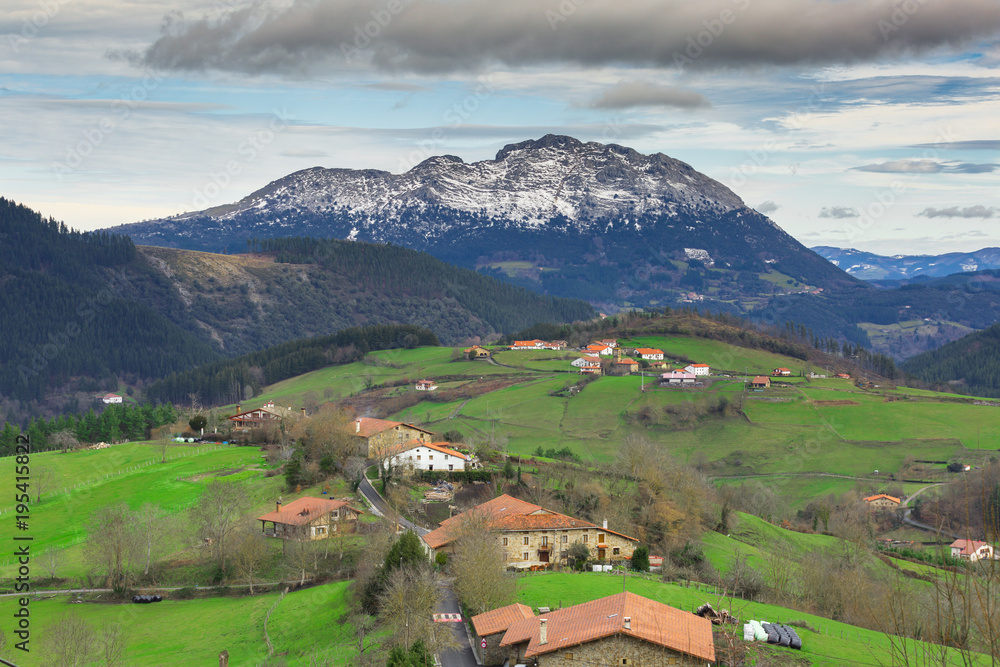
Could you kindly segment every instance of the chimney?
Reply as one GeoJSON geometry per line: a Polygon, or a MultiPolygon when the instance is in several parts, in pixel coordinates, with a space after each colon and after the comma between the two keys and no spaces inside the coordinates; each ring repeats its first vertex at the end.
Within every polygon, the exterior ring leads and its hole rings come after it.
{"type": "Polygon", "coordinates": [[[543,645],[547,644],[547,619],[541,618],[539,621],[539,644],[543,645]]]}
{"type": "Polygon", "coordinates": [[[237,403],[236,407],[236,411],[238,415],[239,414],[242,412],[240,403],[237,403]]]}
{"type": "Polygon", "coordinates": [[[630,630],[631,628],[631,617],[626,616],[623,620],[624,620],[624,629],[626,630],[630,630]]]}
{"type": "Polygon", "coordinates": [[[302,417],[306,417],[306,408],[304,407],[301,408],[301,413],[302,417]]]}
{"type": "Polygon", "coordinates": [[[606,530],[608,529],[608,523],[606,517],[603,521],[603,529],[606,530]]]}
{"type": "Polygon", "coordinates": [[[359,433],[360,431],[360,418],[359,418],[355,420],[356,426],[356,433],[359,433]]]}
{"type": "Polygon", "coordinates": [[[279,498],[276,503],[276,512],[280,512],[282,508],[282,503],[280,495],[279,498]]]}

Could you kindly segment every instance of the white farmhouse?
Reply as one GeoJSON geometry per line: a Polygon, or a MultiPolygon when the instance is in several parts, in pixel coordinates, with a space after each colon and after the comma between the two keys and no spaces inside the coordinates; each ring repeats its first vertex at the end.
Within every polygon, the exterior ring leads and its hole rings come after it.
{"type": "Polygon", "coordinates": [[[413,470],[446,471],[467,470],[474,467],[474,462],[469,456],[448,447],[449,443],[428,443],[415,440],[399,446],[392,455],[391,462],[394,467],[413,470]]]}
{"type": "Polygon", "coordinates": [[[708,376],[710,373],[710,365],[706,364],[690,364],[684,367],[684,371],[695,374],[697,376],[708,376]]]}

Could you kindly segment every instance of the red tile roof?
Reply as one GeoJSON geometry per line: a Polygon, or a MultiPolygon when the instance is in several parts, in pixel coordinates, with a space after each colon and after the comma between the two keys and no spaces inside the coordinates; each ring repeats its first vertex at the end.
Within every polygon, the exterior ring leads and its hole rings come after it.
{"type": "Polygon", "coordinates": [[[898,504],[902,501],[898,498],[885,494],[879,494],[863,498],[865,502],[870,502],[881,499],[886,499],[898,504]]]}
{"type": "Polygon", "coordinates": [[[983,547],[988,546],[987,542],[973,540],[957,539],[949,546],[952,548],[956,548],[960,549],[960,554],[965,555],[970,555],[977,552],[983,547]]]}
{"type": "Polygon", "coordinates": [[[633,637],[711,662],[715,660],[711,621],[629,592],[625,592],[549,613],[515,622],[506,632],[500,646],[512,646],[527,642],[524,657],[531,657],[619,634],[633,637]],[[540,644],[539,627],[542,617],[547,621],[547,644],[540,644]],[[630,617],[629,629],[624,628],[624,617],[630,617]]]}
{"type": "Polygon", "coordinates": [[[621,364],[632,365],[638,365],[638,361],[630,358],[623,358],[616,361],[615,363],[621,364]]]}
{"type": "Polygon", "coordinates": [[[371,436],[394,428],[400,426],[406,426],[412,429],[426,433],[430,432],[415,426],[411,424],[373,418],[363,417],[354,420],[354,424],[355,434],[366,438],[371,436]]]}
{"type": "Polygon", "coordinates": [[[698,368],[710,368],[710,364],[690,364],[689,366],[691,367],[698,368]]]}
{"type": "MultiPolygon", "coordinates": [[[[485,512],[491,519],[495,530],[502,531],[517,531],[594,528],[599,529],[595,524],[558,513],[504,494],[463,513],[450,518],[442,522],[440,527],[424,536],[424,540],[432,549],[437,549],[448,544],[458,537],[462,520],[468,512],[477,511],[485,512]]],[[[638,543],[637,539],[614,531],[600,528],[600,530],[638,543]]]]}
{"type": "Polygon", "coordinates": [[[533,617],[532,609],[525,605],[517,603],[489,611],[472,617],[472,622],[477,636],[482,637],[506,631],[514,622],[533,617]]]}
{"type": "Polygon", "coordinates": [[[347,507],[360,514],[360,511],[350,507],[348,503],[344,501],[311,497],[303,497],[282,506],[280,510],[272,511],[257,518],[259,520],[291,525],[303,525],[314,520],[323,514],[343,507],[347,507]]]}
{"type": "Polygon", "coordinates": [[[662,355],[663,351],[658,349],[646,348],[638,348],[634,351],[641,355],[659,354],[662,355]]]}

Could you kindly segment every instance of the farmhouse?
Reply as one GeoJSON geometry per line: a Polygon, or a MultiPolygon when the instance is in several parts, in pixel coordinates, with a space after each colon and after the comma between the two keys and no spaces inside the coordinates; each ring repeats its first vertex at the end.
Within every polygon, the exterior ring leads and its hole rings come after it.
{"type": "Polygon", "coordinates": [[[437,389],[439,387],[431,380],[419,380],[416,384],[415,388],[419,391],[432,391],[437,389]]]}
{"type": "Polygon", "coordinates": [[[463,350],[463,351],[466,356],[476,360],[489,358],[490,354],[489,350],[477,345],[463,350]]]}
{"type": "Polygon", "coordinates": [[[673,384],[680,383],[692,383],[696,381],[696,375],[685,370],[676,370],[661,374],[661,383],[673,384]]]}
{"type": "Polygon", "coordinates": [[[617,339],[604,339],[598,342],[611,348],[615,348],[619,345],[617,339]]]}
{"type": "Polygon", "coordinates": [[[792,372],[789,368],[780,367],[776,368],[772,371],[772,376],[778,377],[782,377],[791,376],[792,372]]]}
{"type": "Polygon", "coordinates": [[[302,541],[323,539],[338,531],[338,527],[343,526],[340,530],[349,532],[354,530],[358,517],[362,512],[352,507],[345,501],[311,497],[303,497],[284,506],[279,498],[276,504],[277,509],[257,518],[262,524],[262,531],[265,536],[302,541]],[[268,530],[268,523],[272,524],[268,530]]]}
{"type": "Polygon", "coordinates": [[[285,408],[276,407],[272,401],[268,401],[263,407],[247,411],[241,411],[241,406],[237,404],[237,414],[227,418],[234,429],[246,431],[265,427],[269,425],[278,425],[292,414],[291,407],[285,408]]]}
{"type": "Polygon", "coordinates": [[[698,376],[708,376],[710,373],[710,365],[706,364],[688,364],[684,369],[687,373],[692,373],[698,376]]]}
{"type": "Polygon", "coordinates": [[[595,356],[585,356],[572,361],[571,365],[579,369],[580,374],[594,373],[599,374],[601,373],[601,361],[599,357],[595,356]]]}
{"type": "Polygon", "coordinates": [[[976,562],[982,560],[995,558],[993,546],[985,542],[972,540],[960,539],[956,539],[950,546],[952,557],[972,562],[976,562]]]}
{"type": "Polygon", "coordinates": [[[515,341],[511,348],[513,350],[523,350],[542,349],[546,346],[546,341],[535,339],[536,340],[524,341],[515,341]]]}
{"type": "Polygon", "coordinates": [[[764,389],[770,387],[770,378],[766,376],[755,376],[750,383],[750,387],[753,389],[764,389]]]}
{"type": "Polygon", "coordinates": [[[391,453],[391,464],[395,467],[411,471],[417,470],[442,471],[466,470],[474,467],[474,462],[469,456],[450,448],[447,442],[437,443],[423,442],[416,440],[397,446],[391,453]]]}
{"type": "Polygon", "coordinates": [[[501,665],[507,657],[507,651],[500,648],[500,643],[509,627],[516,622],[534,617],[532,609],[525,605],[519,603],[495,609],[475,616],[470,619],[476,634],[476,645],[481,647],[481,643],[484,639],[487,644],[485,649],[480,648],[478,656],[484,665],[501,665]]]}
{"type": "Polygon", "coordinates": [[[612,363],[610,374],[618,376],[625,376],[639,370],[639,364],[636,360],[629,358],[621,358],[612,363]]]}
{"type": "Polygon", "coordinates": [[[711,621],[629,592],[625,592],[536,616],[524,617],[524,609],[503,608],[486,613],[478,625],[473,617],[473,626],[493,633],[480,638],[487,638],[486,665],[499,664],[505,660],[512,664],[535,664],[541,667],[571,664],[600,665],[639,665],[653,667],[672,665],[706,665],[714,663],[715,655],[711,621]],[[491,652],[491,641],[503,625],[507,626],[497,648],[491,652]]]}
{"type": "Polygon", "coordinates": [[[410,424],[372,418],[363,417],[353,420],[354,433],[362,442],[359,448],[363,455],[369,458],[373,458],[395,445],[400,445],[415,440],[426,442],[431,442],[433,438],[433,433],[410,424]]]}
{"type": "Polygon", "coordinates": [[[117,394],[111,393],[103,395],[102,400],[104,404],[119,404],[123,403],[123,397],[117,394]]]}
{"type": "Polygon", "coordinates": [[[835,378],[845,379],[849,379],[852,377],[848,374],[844,373],[839,373],[834,375],[835,378]]]}
{"type": "Polygon", "coordinates": [[[613,352],[613,348],[602,343],[594,343],[587,346],[583,351],[590,355],[611,356],[613,352]]]}
{"type": "Polygon", "coordinates": [[[654,361],[661,361],[664,357],[663,351],[655,348],[637,348],[635,351],[642,359],[654,361]]]}
{"type": "Polygon", "coordinates": [[[901,501],[899,498],[884,494],[878,494],[876,495],[868,496],[863,499],[866,504],[871,508],[879,510],[896,510],[900,505],[901,501]]]}
{"type": "Polygon", "coordinates": [[[463,513],[450,518],[441,523],[440,527],[424,536],[432,561],[438,552],[453,553],[454,542],[460,535],[463,521],[470,516],[483,516],[502,548],[508,567],[518,569],[540,568],[567,559],[567,551],[574,542],[581,542],[590,550],[592,558],[602,561],[616,562],[630,559],[634,548],[639,544],[637,539],[608,529],[605,521],[603,527],[549,510],[504,494],[463,513]]]}
{"type": "Polygon", "coordinates": [[[565,342],[561,341],[553,341],[551,342],[546,342],[543,347],[544,349],[557,351],[562,350],[565,346],[565,342]]]}

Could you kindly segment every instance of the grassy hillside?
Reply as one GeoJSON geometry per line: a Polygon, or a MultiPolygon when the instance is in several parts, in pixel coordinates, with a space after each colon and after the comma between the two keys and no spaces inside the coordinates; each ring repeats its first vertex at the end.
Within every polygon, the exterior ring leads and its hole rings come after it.
{"type": "Polygon", "coordinates": [[[910,358],[903,366],[904,370],[930,383],[950,384],[953,390],[969,394],[994,397],[1000,397],[1000,324],[995,324],[987,329],[971,334],[938,349],[910,358]]]}
{"type": "MultiPolygon", "coordinates": [[[[798,629],[803,645],[801,652],[769,647],[761,648],[770,655],[807,660],[810,665],[836,667],[847,665],[879,665],[894,664],[890,640],[884,634],[772,605],[725,599],[716,594],[714,588],[697,588],[662,582],[654,578],[623,577],[605,573],[552,573],[527,575],[519,580],[518,595],[521,602],[534,608],[545,606],[552,608],[565,607],[618,593],[624,589],[685,611],[692,611],[707,601],[717,608],[728,608],[741,619],[755,619],[781,623],[804,621],[811,629],[798,629]]],[[[961,656],[956,652],[949,652],[947,664],[962,665],[961,656]]],[[[910,651],[922,650],[924,645],[909,640],[910,651]]],[[[974,664],[989,664],[988,658],[983,655],[981,661],[974,664]]]]}

